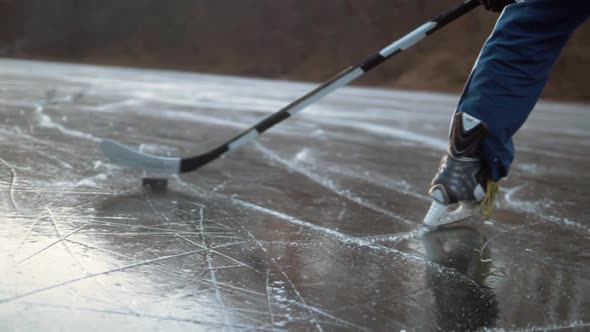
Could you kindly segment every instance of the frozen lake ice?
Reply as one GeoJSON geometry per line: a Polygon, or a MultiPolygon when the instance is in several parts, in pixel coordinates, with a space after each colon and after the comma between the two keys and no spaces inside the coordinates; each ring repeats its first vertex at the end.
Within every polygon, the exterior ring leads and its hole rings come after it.
{"type": "Polygon", "coordinates": [[[141,186],[142,172],[115,165],[103,156],[97,144],[106,137],[137,147],[144,144],[161,145],[188,155],[202,153],[232,137],[313,88],[312,84],[173,72],[8,60],[0,62],[0,331],[84,331],[287,330],[467,331],[481,329],[508,331],[590,329],[590,222],[586,216],[590,189],[590,105],[541,102],[516,138],[517,157],[509,178],[503,182],[496,215],[489,221],[473,220],[427,234],[420,225],[430,202],[425,192],[446,147],[448,124],[458,96],[364,88],[344,88],[267,132],[257,140],[196,172],[171,178],[167,193],[146,193],[141,186]]]}

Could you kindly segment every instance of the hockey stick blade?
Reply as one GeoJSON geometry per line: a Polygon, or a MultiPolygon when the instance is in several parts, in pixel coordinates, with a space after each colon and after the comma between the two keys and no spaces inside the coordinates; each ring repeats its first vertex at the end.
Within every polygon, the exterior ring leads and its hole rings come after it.
{"type": "Polygon", "coordinates": [[[99,145],[106,156],[113,161],[129,167],[142,169],[144,170],[167,174],[168,173],[180,173],[180,168],[181,158],[163,157],[156,156],[140,152],[112,140],[104,139],[99,145]]]}

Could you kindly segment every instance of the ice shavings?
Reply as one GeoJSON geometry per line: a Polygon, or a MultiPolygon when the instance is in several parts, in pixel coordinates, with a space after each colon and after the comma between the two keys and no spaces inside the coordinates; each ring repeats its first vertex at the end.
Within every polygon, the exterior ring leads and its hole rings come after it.
{"type": "Polygon", "coordinates": [[[582,321],[567,321],[559,323],[540,326],[530,326],[518,328],[486,328],[482,331],[489,332],[524,332],[547,331],[557,331],[575,329],[579,329],[590,328],[590,322],[582,321]]]}
{"type": "Polygon", "coordinates": [[[564,218],[545,212],[549,206],[545,203],[541,202],[536,202],[521,200],[516,197],[517,193],[527,187],[527,183],[526,183],[507,189],[501,188],[501,192],[505,192],[504,200],[510,208],[535,215],[543,220],[556,224],[580,229],[586,232],[590,233],[590,227],[587,226],[567,218],[564,218]]]}
{"type": "Polygon", "coordinates": [[[400,221],[407,224],[415,224],[415,222],[409,220],[393,212],[378,206],[358,196],[349,190],[341,188],[331,180],[323,177],[301,166],[297,165],[282,158],[278,154],[259,143],[256,143],[256,148],[262,152],[273,161],[280,163],[293,170],[304,175],[310,179],[335,193],[351,201],[369,209],[387,216],[397,221],[400,221]]]}
{"type": "Polygon", "coordinates": [[[97,143],[103,139],[97,137],[93,135],[82,131],[71,129],[65,127],[61,124],[55,121],[49,116],[43,112],[44,106],[42,105],[37,105],[35,109],[35,113],[37,117],[38,122],[41,127],[46,128],[55,129],[59,131],[63,134],[71,137],[87,139],[93,141],[97,143]]]}

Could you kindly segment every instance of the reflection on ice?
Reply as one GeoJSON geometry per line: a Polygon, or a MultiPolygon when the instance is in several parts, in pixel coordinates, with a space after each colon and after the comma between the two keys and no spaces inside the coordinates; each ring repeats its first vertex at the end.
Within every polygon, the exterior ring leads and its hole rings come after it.
{"type": "Polygon", "coordinates": [[[499,313],[498,304],[493,290],[485,284],[491,270],[490,261],[491,250],[490,246],[486,246],[486,239],[476,229],[468,227],[449,227],[424,234],[423,240],[427,259],[433,262],[456,270],[475,282],[478,287],[474,287],[456,281],[452,279],[443,280],[440,275],[426,273],[426,284],[432,286],[435,309],[436,320],[440,329],[446,331],[472,331],[484,328],[490,328],[494,326],[499,313]]]}

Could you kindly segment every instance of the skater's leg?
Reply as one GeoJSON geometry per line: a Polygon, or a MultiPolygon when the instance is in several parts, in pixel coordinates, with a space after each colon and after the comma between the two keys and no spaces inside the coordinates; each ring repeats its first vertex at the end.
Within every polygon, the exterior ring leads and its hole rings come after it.
{"type": "Polygon", "coordinates": [[[514,153],[512,137],[524,122],[535,105],[548,78],[550,71],[560,52],[572,33],[590,14],[590,0],[527,0],[506,7],[489,39],[484,46],[467,84],[452,122],[449,152],[443,157],[439,169],[432,182],[430,194],[434,201],[424,220],[427,226],[438,226],[461,220],[475,213],[478,208],[477,203],[481,201],[481,210],[486,217],[492,214],[497,186],[494,182],[507,175],[514,153]],[[461,202],[461,208],[449,214],[447,206],[461,202]]]}
{"type": "Polygon", "coordinates": [[[505,8],[492,34],[485,44],[469,79],[457,110],[475,116],[487,125],[489,132],[488,136],[481,145],[481,156],[490,173],[490,177],[495,181],[507,175],[514,153],[512,137],[525,121],[535,105],[548,79],[552,67],[573,31],[584,22],[590,12],[590,0],[529,0],[511,5],[505,8]]]}

